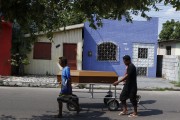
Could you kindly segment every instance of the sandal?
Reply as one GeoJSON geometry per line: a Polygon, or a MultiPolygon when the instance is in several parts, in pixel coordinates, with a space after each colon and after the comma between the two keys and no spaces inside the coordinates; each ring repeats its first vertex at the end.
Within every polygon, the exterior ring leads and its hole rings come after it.
{"type": "Polygon", "coordinates": [[[119,115],[127,115],[127,112],[123,112],[123,111],[118,114],[119,115]]]}
{"type": "Polygon", "coordinates": [[[132,118],[133,117],[138,117],[138,115],[136,114],[131,114],[129,115],[127,116],[132,118]]]}

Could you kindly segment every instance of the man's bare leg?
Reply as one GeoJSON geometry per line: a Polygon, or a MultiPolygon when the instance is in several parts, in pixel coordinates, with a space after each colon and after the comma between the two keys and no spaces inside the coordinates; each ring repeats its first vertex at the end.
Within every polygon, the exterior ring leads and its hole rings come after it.
{"type": "Polygon", "coordinates": [[[130,99],[131,102],[133,106],[134,110],[134,112],[127,117],[137,117],[138,116],[137,107],[137,101],[135,97],[132,99],[130,99]]]}
{"type": "Polygon", "coordinates": [[[62,117],[62,109],[63,105],[61,101],[58,101],[59,107],[59,112],[58,117],[62,117]]]}
{"type": "Polygon", "coordinates": [[[127,108],[127,106],[126,101],[121,101],[123,107],[123,111],[118,114],[121,115],[126,115],[128,111],[127,108]]]}

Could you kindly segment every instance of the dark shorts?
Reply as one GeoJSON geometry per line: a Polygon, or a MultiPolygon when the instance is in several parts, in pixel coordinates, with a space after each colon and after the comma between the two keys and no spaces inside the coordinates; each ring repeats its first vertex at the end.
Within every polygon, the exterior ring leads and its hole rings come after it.
{"type": "Polygon", "coordinates": [[[57,99],[58,102],[63,102],[67,103],[71,101],[74,101],[78,103],[79,102],[79,98],[75,95],[74,94],[66,95],[60,94],[58,98],[57,99]]]}
{"type": "Polygon", "coordinates": [[[124,87],[120,95],[120,101],[124,101],[128,99],[132,100],[136,100],[137,90],[138,89],[135,89],[131,88],[133,89],[128,89],[125,87],[124,87]]]}
{"type": "Polygon", "coordinates": [[[73,95],[59,95],[59,97],[57,99],[58,102],[68,102],[72,96],[73,95]]]}

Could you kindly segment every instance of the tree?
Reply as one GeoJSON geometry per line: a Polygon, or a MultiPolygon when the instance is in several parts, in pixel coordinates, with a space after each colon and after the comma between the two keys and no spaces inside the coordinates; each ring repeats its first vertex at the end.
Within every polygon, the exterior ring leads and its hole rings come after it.
{"type": "MultiPolygon", "coordinates": [[[[27,55],[31,50],[31,46],[34,41],[33,42],[32,38],[28,38],[24,37],[24,35],[19,24],[15,22],[13,25],[12,30],[12,43],[11,54],[11,58],[10,62],[11,60],[12,70],[12,75],[24,75],[24,65],[30,64],[29,63],[29,61],[27,55]]],[[[36,40],[35,38],[34,40],[36,40]]]]}
{"type": "MultiPolygon", "coordinates": [[[[156,8],[156,3],[159,3],[163,1],[165,5],[170,4],[177,10],[180,10],[180,5],[179,0],[0,0],[0,12],[1,16],[3,15],[5,20],[8,21],[14,22],[15,19],[24,30],[25,32],[30,33],[39,32],[37,31],[51,32],[51,31],[59,28],[60,27],[65,26],[69,24],[73,24],[77,22],[73,22],[72,16],[79,16],[78,21],[79,22],[81,22],[86,19],[90,21],[90,26],[94,28],[97,28],[97,26],[102,26],[102,21],[101,23],[102,18],[117,19],[121,20],[122,16],[126,16],[125,17],[127,21],[132,21],[131,13],[132,14],[136,15],[140,14],[143,17],[149,19],[145,12],[150,10],[153,9],[158,10],[157,6],[156,8]],[[94,19],[94,16],[96,16],[96,19],[94,19]],[[34,32],[34,28],[36,28],[35,30],[34,32]]],[[[74,18],[77,19],[77,17],[74,18]]]]}
{"type": "Polygon", "coordinates": [[[171,21],[167,21],[167,22],[163,24],[163,27],[162,31],[161,31],[159,36],[160,40],[160,41],[167,40],[180,40],[180,22],[178,21],[176,22],[172,19],[171,21]]]}
{"type": "Polygon", "coordinates": [[[13,42],[13,49],[12,55],[18,53],[19,58],[15,60],[20,64],[19,59],[20,58],[25,57],[29,50],[29,47],[24,47],[27,45],[31,46],[31,44],[25,43],[27,42],[32,43],[36,38],[35,33],[42,32],[47,33],[48,38],[52,39],[52,31],[57,30],[61,27],[74,24],[81,23],[87,20],[90,22],[90,27],[95,29],[102,26],[102,18],[112,19],[116,19],[121,20],[122,16],[124,16],[127,22],[131,22],[133,18],[132,18],[131,14],[140,15],[145,18],[149,19],[151,18],[147,16],[146,12],[152,9],[158,10],[156,4],[163,1],[165,5],[170,4],[177,10],[180,10],[180,5],[179,0],[0,0],[0,22],[3,20],[8,21],[15,24],[17,23],[20,28],[16,29],[14,32],[18,31],[18,35],[14,33],[15,36],[13,42]],[[29,33],[31,36],[25,41],[23,35],[29,33]]]}
{"type": "MultiPolygon", "coordinates": [[[[53,36],[52,31],[59,28],[63,26],[81,23],[85,20],[84,15],[80,13],[75,13],[75,11],[70,10],[71,4],[67,7],[62,4],[63,6],[58,5],[58,1],[38,0],[0,0],[0,15],[3,20],[12,22],[13,24],[12,45],[11,55],[12,73],[14,75],[24,75],[24,65],[28,64],[29,62],[27,56],[27,54],[31,51],[31,47],[34,42],[37,41],[37,37],[35,33],[43,31],[47,33],[47,37],[51,40],[53,36]],[[28,32],[31,36],[27,38],[23,36],[28,32]]],[[[1,18],[0,21],[1,23],[1,18]]]]}

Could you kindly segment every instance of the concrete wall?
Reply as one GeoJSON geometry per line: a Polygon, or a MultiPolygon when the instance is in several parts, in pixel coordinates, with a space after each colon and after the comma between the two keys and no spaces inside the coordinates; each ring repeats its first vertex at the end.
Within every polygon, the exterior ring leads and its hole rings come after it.
{"type": "Polygon", "coordinates": [[[172,56],[166,55],[163,56],[162,69],[162,77],[172,81],[180,81],[180,56],[170,55],[172,56]]]}
{"type": "Polygon", "coordinates": [[[175,55],[180,55],[180,42],[178,43],[176,43],[175,55]]]}
{"type": "MultiPolygon", "coordinates": [[[[156,77],[156,72],[157,50],[158,28],[158,20],[157,18],[153,18],[149,21],[133,21],[133,23],[127,23],[125,19],[120,20],[122,21],[114,20],[103,20],[103,27],[96,30],[93,29],[89,27],[89,23],[87,21],[85,24],[84,31],[84,35],[83,56],[83,69],[87,70],[114,71],[119,75],[124,75],[125,70],[125,66],[123,62],[122,57],[127,54],[131,56],[133,60],[134,60],[134,56],[136,56],[134,49],[136,45],[141,46],[145,46],[151,49],[152,46],[152,50],[150,50],[153,54],[152,56],[153,58],[151,62],[152,64],[149,66],[145,64],[142,65],[146,67],[147,67],[148,71],[147,76],[150,77],[156,77]],[[117,61],[98,61],[97,58],[97,45],[103,42],[111,42],[118,46],[117,55],[117,61]],[[92,51],[92,56],[88,56],[88,51],[92,51]]],[[[135,65],[140,67],[141,65],[136,62],[135,65]]],[[[136,59],[135,61],[138,60],[140,59],[136,59]]]]}
{"type": "MultiPolygon", "coordinates": [[[[60,55],[61,56],[63,56],[63,43],[76,43],[77,45],[77,70],[81,70],[82,68],[82,47],[83,43],[82,38],[82,28],[78,28],[80,29],[73,29],[65,31],[58,32],[54,33],[53,42],[52,41],[51,52],[51,60],[47,60],[33,59],[33,48],[32,46],[32,51],[28,56],[28,57],[30,60],[30,64],[26,66],[25,67],[25,72],[28,74],[45,74],[47,73],[52,75],[56,75],[60,69],[59,68],[58,63],[60,55]],[[60,43],[60,47],[56,48],[56,45],[59,45],[60,43]]],[[[39,42],[50,42],[46,37],[45,35],[38,36],[39,42]]],[[[71,50],[70,53],[71,55],[71,50]]]]}

